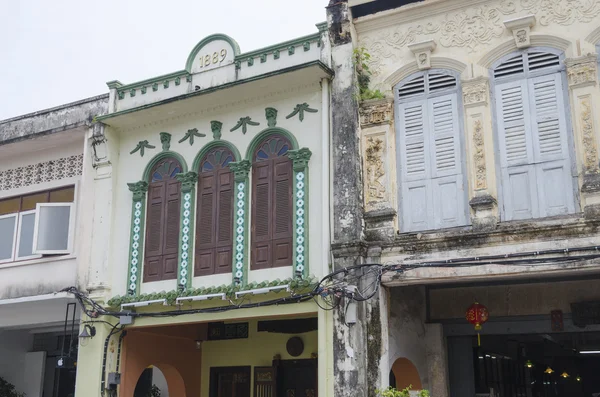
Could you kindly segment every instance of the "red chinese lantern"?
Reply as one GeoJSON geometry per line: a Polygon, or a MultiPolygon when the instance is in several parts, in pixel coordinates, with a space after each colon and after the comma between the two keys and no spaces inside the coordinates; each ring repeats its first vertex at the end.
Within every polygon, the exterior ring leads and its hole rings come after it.
{"type": "Polygon", "coordinates": [[[489,313],[487,308],[483,305],[475,302],[467,309],[465,317],[468,322],[474,325],[474,327],[477,332],[478,340],[478,346],[480,346],[480,336],[479,332],[482,328],[482,326],[489,318],[489,313]]]}

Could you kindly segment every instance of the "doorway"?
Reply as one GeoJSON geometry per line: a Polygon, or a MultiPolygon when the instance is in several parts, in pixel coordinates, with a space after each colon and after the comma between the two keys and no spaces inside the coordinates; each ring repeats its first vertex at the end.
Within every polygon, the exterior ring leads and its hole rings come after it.
{"type": "Polygon", "coordinates": [[[317,381],[318,377],[317,370],[317,359],[300,359],[298,360],[282,360],[278,362],[277,369],[277,397],[317,397],[317,381]]]}

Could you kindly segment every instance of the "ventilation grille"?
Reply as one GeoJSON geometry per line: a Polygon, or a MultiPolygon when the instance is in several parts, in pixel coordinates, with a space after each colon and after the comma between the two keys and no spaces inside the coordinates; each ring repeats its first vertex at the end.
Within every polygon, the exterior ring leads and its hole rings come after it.
{"type": "Polygon", "coordinates": [[[398,94],[400,98],[416,95],[437,92],[447,89],[450,89],[456,87],[456,78],[452,76],[444,74],[436,74],[433,73],[425,75],[417,77],[404,85],[400,88],[398,94]]]}
{"type": "Polygon", "coordinates": [[[494,71],[494,77],[499,78],[523,73],[526,71],[534,71],[546,68],[556,67],[560,65],[559,56],[554,54],[542,52],[531,52],[524,55],[520,54],[508,60],[497,67],[494,71]],[[527,66],[524,62],[525,56],[527,59],[527,66]]]}

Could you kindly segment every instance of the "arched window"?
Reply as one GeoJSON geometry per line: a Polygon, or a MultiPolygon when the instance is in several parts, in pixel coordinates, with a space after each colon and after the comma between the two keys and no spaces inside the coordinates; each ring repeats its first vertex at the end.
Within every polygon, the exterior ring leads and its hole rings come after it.
{"type": "Polygon", "coordinates": [[[148,282],[173,279],[177,279],[180,218],[180,183],[175,176],[183,171],[181,165],[175,158],[167,157],[157,162],[150,172],[146,226],[146,232],[144,266],[144,282],[148,282]]]}
{"type": "Polygon", "coordinates": [[[233,153],[226,147],[220,146],[210,150],[201,160],[198,172],[198,195],[196,229],[195,275],[199,276],[224,273],[230,273],[232,269],[232,250],[234,186],[233,174],[228,166],[234,159],[233,153]]]}
{"type": "Polygon", "coordinates": [[[292,197],[293,193],[292,180],[292,162],[286,155],[292,146],[287,139],[279,135],[271,135],[266,138],[258,145],[253,154],[252,161],[252,222],[251,239],[252,243],[251,262],[252,269],[260,269],[292,265],[293,235],[292,197]]]}
{"type": "Polygon", "coordinates": [[[561,64],[559,55],[534,49],[530,49],[510,57],[498,65],[493,71],[495,86],[494,98],[496,105],[497,132],[500,154],[502,212],[504,220],[529,219],[575,212],[574,187],[567,133],[566,113],[568,105],[563,99],[564,82],[560,70],[561,64]]]}
{"type": "Polygon", "coordinates": [[[398,105],[397,142],[398,163],[400,168],[399,179],[400,225],[403,232],[437,229],[467,224],[466,207],[466,195],[463,178],[464,167],[461,152],[461,140],[456,76],[440,71],[427,71],[398,85],[395,91],[398,105]]]}

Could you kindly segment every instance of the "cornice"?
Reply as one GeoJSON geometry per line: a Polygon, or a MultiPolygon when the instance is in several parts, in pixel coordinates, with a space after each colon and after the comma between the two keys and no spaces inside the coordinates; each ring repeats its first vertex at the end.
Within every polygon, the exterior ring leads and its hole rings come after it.
{"type": "Polygon", "coordinates": [[[366,32],[410,22],[421,19],[429,19],[437,15],[485,3],[489,3],[489,0],[431,0],[410,4],[394,9],[354,19],[354,26],[359,34],[366,32]]]}
{"type": "Polygon", "coordinates": [[[118,132],[129,132],[144,129],[150,127],[164,125],[179,120],[186,120],[196,118],[206,114],[208,115],[222,112],[227,110],[245,105],[266,102],[270,99],[276,98],[279,99],[287,95],[296,93],[309,92],[316,90],[320,90],[320,82],[317,81],[309,84],[305,84],[278,91],[271,91],[265,94],[246,98],[212,107],[199,110],[194,112],[184,113],[174,117],[166,117],[162,119],[147,123],[141,123],[129,128],[121,129],[117,129],[118,132]]]}

